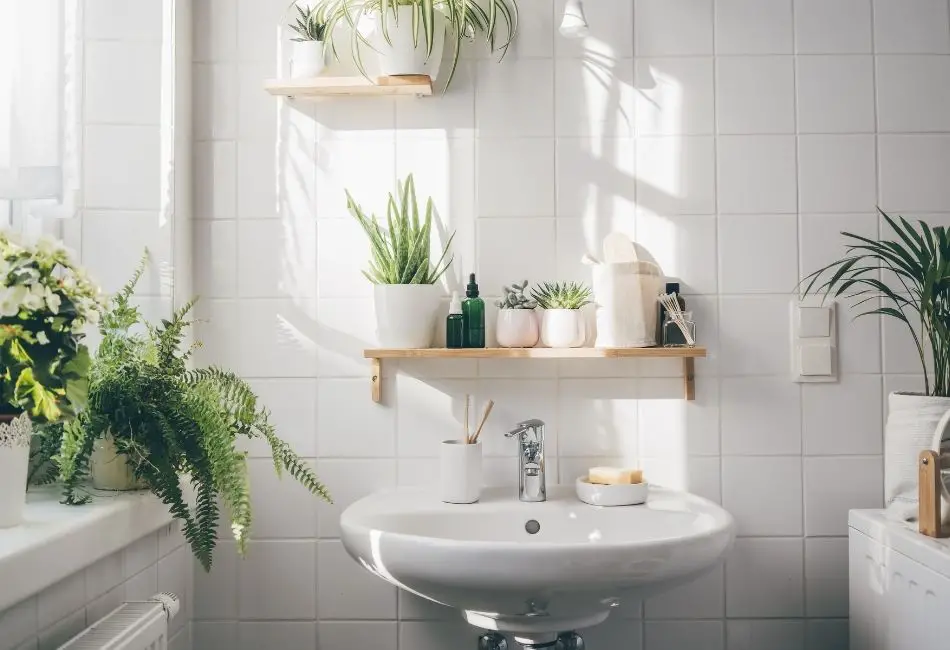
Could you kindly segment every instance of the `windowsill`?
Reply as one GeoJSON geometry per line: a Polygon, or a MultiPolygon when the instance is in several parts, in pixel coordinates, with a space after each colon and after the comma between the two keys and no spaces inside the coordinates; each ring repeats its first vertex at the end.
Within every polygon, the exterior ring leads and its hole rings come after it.
{"type": "Polygon", "coordinates": [[[98,493],[89,504],[81,506],[60,505],[61,487],[54,485],[28,491],[24,525],[0,530],[0,612],[53,584],[115,552],[172,521],[168,507],[149,492],[119,493],[98,493]]]}

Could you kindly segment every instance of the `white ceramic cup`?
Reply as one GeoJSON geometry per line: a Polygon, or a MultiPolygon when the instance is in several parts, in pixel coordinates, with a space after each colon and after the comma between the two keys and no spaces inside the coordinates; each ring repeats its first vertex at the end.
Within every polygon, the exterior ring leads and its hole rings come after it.
{"type": "Polygon", "coordinates": [[[440,454],[441,461],[440,468],[440,494],[442,502],[457,504],[469,504],[478,501],[482,485],[482,446],[480,442],[473,444],[467,444],[461,440],[447,440],[442,442],[440,454]]]}

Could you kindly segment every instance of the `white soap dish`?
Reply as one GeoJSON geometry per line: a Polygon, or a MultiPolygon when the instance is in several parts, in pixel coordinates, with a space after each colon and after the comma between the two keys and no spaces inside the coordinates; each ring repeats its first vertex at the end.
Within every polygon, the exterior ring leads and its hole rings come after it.
{"type": "Polygon", "coordinates": [[[639,505],[645,503],[647,499],[649,488],[647,483],[609,485],[591,484],[585,475],[576,480],[576,494],[581,501],[590,505],[599,506],[616,506],[639,505]]]}

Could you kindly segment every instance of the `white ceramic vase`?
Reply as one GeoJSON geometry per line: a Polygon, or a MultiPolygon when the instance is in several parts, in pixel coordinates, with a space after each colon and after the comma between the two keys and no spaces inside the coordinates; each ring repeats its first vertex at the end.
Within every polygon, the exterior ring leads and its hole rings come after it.
{"type": "Polygon", "coordinates": [[[435,328],[435,323],[440,304],[441,291],[438,285],[420,284],[411,284],[389,285],[379,284],[374,286],[374,300],[377,328],[376,332],[379,345],[384,348],[405,348],[414,349],[431,347],[435,328]]]}
{"type": "Polygon", "coordinates": [[[479,500],[482,484],[482,446],[480,442],[469,444],[461,440],[446,440],[441,444],[440,459],[440,497],[443,502],[457,504],[469,504],[479,500]]]}
{"type": "Polygon", "coordinates": [[[396,6],[396,16],[389,12],[386,16],[388,40],[384,37],[382,29],[382,16],[377,14],[375,29],[370,41],[377,52],[380,75],[388,76],[409,75],[429,75],[434,81],[438,74],[443,52],[446,28],[446,20],[442,13],[436,11],[436,17],[431,55],[427,56],[427,48],[424,33],[421,24],[417,43],[412,24],[413,7],[405,5],[396,6]]]}
{"type": "Polygon", "coordinates": [[[5,418],[0,424],[0,528],[7,528],[20,525],[23,521],[29,463],[30,445],[32,434],[32,423],[28,414],[24,413],[14,418],[5,418]]]}
{"type": "Polygon", "coordinates": [[[291,78],[306,78],[318,76],[323,70],[325,66],[325,53],[323,41],[293,41],[292,49],[291,72],[291,78]]]}
{"type": "MultiPolygon", "coordinates": [[[[890,393],[888,400],[888,414],[885,427],[884,446],[884,467],[885,503],[888,517],[904,521],[917,519],[919,498],[918,487],[918,456],[921,451],[931,449],[940,450],[940,432],[937,432],[937,425],[950,408],[950,397],[937,397],[905,393],[890,393]]],[[[946,503],[943,510],[946,516],[946,503]]]]}
{"type": "Polygon", "coordinates": [[[93,449],[89,461],[90,471],[93,487],[97,489],[106,490],[123,491],[145,489],[146,485],[136,479],[129,464],[127,455],[118,453],[113,439],[110,434],[105,437],[98,439],[93,443],[93,449]]]}
{"type": "Polygon", "coordinates": [[[532,348],[538,343],[540,333],[538,321],[534,310],[528,309],[499,309],[496,324],[496,339],[499,346],[506,348],[532,348]]]}
{"type": "Polygon", "coordinates": [[[547,309],[543,311],[541,326],[541,341],[545,346],[553,348],[574,348],[583,346],[587,337],[587,330],[585,317],[581,310],[573,309],[547,309]]]}

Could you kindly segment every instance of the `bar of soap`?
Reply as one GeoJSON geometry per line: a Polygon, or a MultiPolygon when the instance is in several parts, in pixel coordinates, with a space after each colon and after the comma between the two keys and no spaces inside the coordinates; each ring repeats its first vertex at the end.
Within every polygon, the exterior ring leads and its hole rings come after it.
{"type": "Polygon", "coordinates": [[[631,484],[638,484],[643,482],[642,470],[610,467],[594,467],[589,469],[588,478],[588,482],[594,484],[608,485],[631,484]]]}

